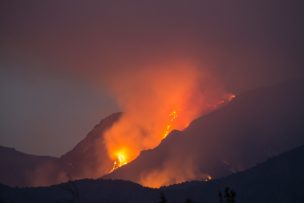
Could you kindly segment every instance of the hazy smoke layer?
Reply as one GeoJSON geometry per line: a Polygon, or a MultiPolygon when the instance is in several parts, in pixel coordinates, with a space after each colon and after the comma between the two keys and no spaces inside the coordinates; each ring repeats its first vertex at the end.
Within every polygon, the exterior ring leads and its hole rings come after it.
{"type": "Polygon", "coordinates": [[[219,84],[215,82],[207,72],[200,68],[193,61],[177,59],[175,61],[171,59],[171,61],[144,65],[140,68],[125,71],[117,75],[108,76],[108,84],[124,113],[122,117],[105,135],[105,142],[109,155],[112,159],[124,164],[134,159],[142,150],[152,148],[158,145],[163,138],[171,131],[175,129],[181,130],[187,127],[190,122],[201,114],[210,110],[221,100],[225,98],[225,93],[219,84]]]}

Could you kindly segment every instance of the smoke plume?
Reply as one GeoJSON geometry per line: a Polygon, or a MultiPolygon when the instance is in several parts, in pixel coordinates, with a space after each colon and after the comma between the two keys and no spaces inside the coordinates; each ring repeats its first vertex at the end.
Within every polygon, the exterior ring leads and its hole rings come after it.
{"type": "Polygon", "coordinates": [[[131,161],[138,156],[142,150],[150,149],[156,147],[173,129],[182,130],[187,127],[192,120],[209,111],[225,97],[225,93],[223,89],[209,73],[203,69],[198,67],[200,65],[190,60],[183,60],[171,60],[159,63],[150,64],[137,68],[133,68],[131,72],[129,70],[119,74],[107,75],[107,81],[110,89],[124,113],[120,119],[111,129],[106,132],[104,141],[110,157],[114,162],[113,170],[131,161]]]}

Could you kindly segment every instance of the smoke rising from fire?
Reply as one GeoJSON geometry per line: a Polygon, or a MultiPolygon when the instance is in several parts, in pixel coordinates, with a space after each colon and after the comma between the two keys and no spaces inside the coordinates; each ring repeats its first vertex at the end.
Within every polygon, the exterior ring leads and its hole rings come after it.
{"type": "Polygon", "coordinates": [[[212,178],[209,174],[205,173],[203,173],[198,170],[197,163],[193,160],[191,158],[185,159],[181,162],[180,160],[172,158],[171,160],[165,162],[160,166],[156,169],[152,169],[147,172],[144,172],[141,176],[139,183],[145,186],[154,188],[158,188],[162,186],[179,183],[191,180],[194,180],[201,179],[206,182],[212,179],[212,178]],[[182,165],[186,165],[188,167],[181,167],[182,165]]]}
{"type": "Polygon", "coordinates": [[[211,106],[215,104],[223,98],[224,92],[218,83],[208,74],[194,62],[187,60],[183,61],[179,60],[157,63],[146,65],[133,71],[122,74],[109,76],[107,81],[111,91],[114,95],[124,114],[117,123],[105,133],[105,144],[110,157],[114,163],[113,170],[131,161],[137,157],[142,150],[149,149],[156,147],[167,134],[174,129],[182,130],[188,126],[191,121],[205,112],[209,111],[211,106]]]}

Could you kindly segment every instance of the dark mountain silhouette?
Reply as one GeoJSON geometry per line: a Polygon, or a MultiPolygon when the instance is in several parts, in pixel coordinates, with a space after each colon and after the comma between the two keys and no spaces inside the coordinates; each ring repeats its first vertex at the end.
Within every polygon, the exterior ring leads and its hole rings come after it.
{"type": "Polygon", "coordinates": [[[94,128],[82,141],[75,146],[72,150],[60,157],[61,164],[66,172],[72,178],[78,178],[76,179],[85,178],[95,178],[100,177],[100,174],[106,174],[112,169],[113,165],[113,161],[109,159],[105,146],[103,142],[103,135],[120,117],[122,113],[115,113],[104,119],[97,125],[94,128]]]}
{"type": "MultiPolygon", "coordinates": [[[[304,127],[302,123],[304,119],[304,108],[302,108],[304,97],[302,90],[304,80],[297,80],[270,87],[261,88],[238,95],[236,99],[217,110],[192,122],[184,132],[174,131],[155,149],[144,151],[137,159],[115,171],[104,178],[123,179],[154,186],[172,184],[188,180],[201,179],[208,179],[208,174],[215,178],[244,170],[275,155],[293,148],[304,143],[304,127]]],[[[105,147],[103,143],[103,133],[115,123],[120,117],[122,113],[116,113],[104,119],[71,151],[58,158],[29,155],[6,148],[0,148],[0,182],[7,185],[16,186],[35,186],[55,184],[72,179],[93,178],[101,177],[108,173],[112,167],[112,163],[107,156],[105,147]]]]}
{"type": "Polygon", "coordinates": [[[128,180],[149,185],[156,185],[160,182],[163,184],[171,184],[192,179],[205,179],[207,174],[213,177],[221,177],[231,173],[241,171],[249,168],[260,162],[264,161],[268,158],[298,146],[304,143],[304,127],[303,123],[304,117],[304,94],[302,89],[304,85],[304,80],[298,80],[278,85],[254,90],[237,96],[235,100],[215,111],[192,122],[190,126],[182,132],[174,131],[155,149],[142,152],[137,159],[108,175],[104,178],[123,179],[128,180]]]}
{"type": "Polygon", "coordinates": [[[13,186],[28,186],[49,185],[58,183],[72,179],[91,178],[97,178],[107,173],[112,167],[112,161],[108,158],[105,147],[102,141],[103,133],[115,123],[120,117],[121,113],[115,113],[104,119],[97,125],[94,128],[85,138],[70,151],[59,158],[42,156],[31,155],[19,152],[14,149],[4,147],[0,147],[0,181],[1,183],[13,186]]]}
{"type": "Polygon", "coordinates": [[[35,181],[31,178],[36,176],[36,179],[48,179],[48,177],[52,178],[56,178],[58,172],[58,168],[56,168],[59,159],[51,157],[43,156],[32,155],[19,152],[12,148],[0,147],[0,182],[10,185],[29,185],[29,183],[33,183],[35,181]],[[45,171],[43,174],[37,169],[41,167],[45,167],[45,171]],[[46,170],[47,166],[49,170],[46,170]]]}
{"type": "Polygon", "coordinates": [[[304,185],[304,145],[270,159],[265,162],[245,171],[241,172],[219,179],[207,182],[201,181],[193,181],[161,188],[157,189],[146,188],[132,182],[119,180],[90,180],[86,179],[47,187],[25,188],[14,188],[0,184],[0,202],[23,203],[29,202],[33,203],[38,202],[52,203],[57,202],[69,202],[96,203],[105,202],[118,203],[122,202],[129,203],[140,203],[144,202],[149,203],[155,203],[160,201],[161,194],[164,195],[168,203],[183,203],[188,199],[198,203],[219,203],[219,191],[224,191],[227,187],[232,188],[235,193],[236,202],[257,203],[255,202],[264,203],[274,202],[287,203],[300,203],[304,202],[304,195],[303,191],[304,185]]]}

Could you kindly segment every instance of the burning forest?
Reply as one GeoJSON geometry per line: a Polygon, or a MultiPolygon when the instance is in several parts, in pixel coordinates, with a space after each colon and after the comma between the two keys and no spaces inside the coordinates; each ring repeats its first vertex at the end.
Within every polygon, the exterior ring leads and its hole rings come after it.
{"type": "MultiPolygon", "coordinates": [[[[195,119],[217,108],[233,99],[235,95],[226,92],[217,81],[205,72],[202,72],[197,66],[192,63],[179,62],[173,63],[157,64],[139,69],[131,73],[127,73],[113,76],[113,79],[108,82],[111,91],[114,95],[123,112],[122,117],[108,130],[104,133],[104,143],[106,147],[108,155],[112,161],[113,165],[109,172],[110,173],[134,160],[142,151],[154,148],[174,130],[182,131],[195,119]]],[[[146,183],[145,185],[151,186],[152,184],[146,183]]]]}

